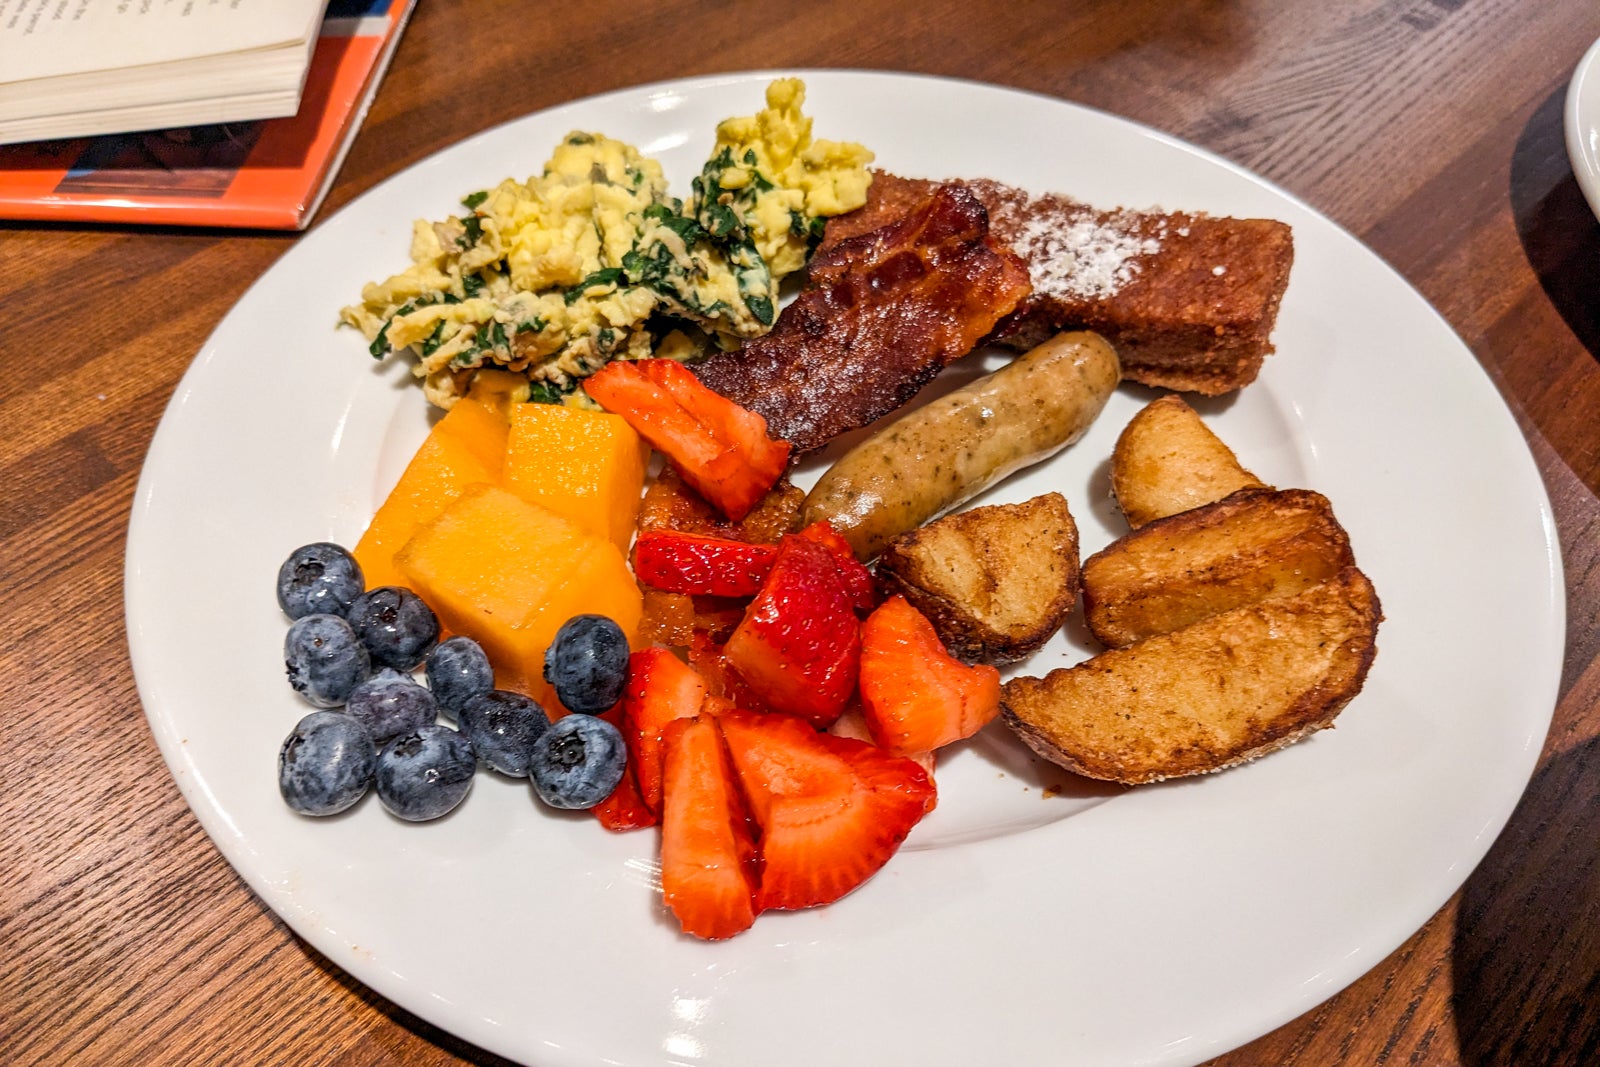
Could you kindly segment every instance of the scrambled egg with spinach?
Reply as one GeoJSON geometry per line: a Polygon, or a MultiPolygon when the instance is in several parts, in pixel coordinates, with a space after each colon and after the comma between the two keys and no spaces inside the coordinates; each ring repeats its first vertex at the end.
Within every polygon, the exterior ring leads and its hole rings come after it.
{"type": "Polygon", "coordinates": [[[522,183],[511,179],[464,199],[467,215],[414,223],[408,270],[363,288],[361,303],[342,309],[341,320],[364,331],[375,359],[394,351],[413,351],[429,400],[449,408],[481,368],[503,368],[527,377],[532,399],[556,403],[573,396],[581,380],[613,359],[690,358],[713,344],[728,347],[768,331],[776,319],[779,282],[803,267],[828,218],[864,204],[872,154],[858,144],[812,140],[810,119],[801,114],[805,88],[799,79],[781,79],[768,86],[764,111],[720,123],[711,158],[696,178],[688,205],[670,195],[659,164],[629,145],[594,133],[573,132],[560,144],[540,175],[522,183]]]}

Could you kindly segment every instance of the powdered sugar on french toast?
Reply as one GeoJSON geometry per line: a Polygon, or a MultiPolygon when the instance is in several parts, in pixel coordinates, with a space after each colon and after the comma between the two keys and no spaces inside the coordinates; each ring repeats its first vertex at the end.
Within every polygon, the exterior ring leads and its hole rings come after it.
{"type": "Polygon", "coordinates": [[[1011,238],[1014,250],[1030,264],[1032,281],[1037,293],[1061,299],[1086,299],[1110,297],[1135,276],[1139,268],[1138,257],[1158,253],[1162,244],[1157,236],[1141,236],[1117,225],[1114,216],[1101,220],[1089,217],[1066,221],[1043,213],[1027,217],[1011,238]]]}

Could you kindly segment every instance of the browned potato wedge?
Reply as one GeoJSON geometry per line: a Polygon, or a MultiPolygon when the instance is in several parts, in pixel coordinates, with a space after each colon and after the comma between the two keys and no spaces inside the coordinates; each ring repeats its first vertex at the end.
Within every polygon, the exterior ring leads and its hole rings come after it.
{"type": "Polygon", "coordinates": [[[1361,687],[1376,653],[1375,636],[1382,610],[1369,580],[1352,566],[1333,579],[1291,596],[1269,599],[1211,617],[1186,628],[1104,653],[1076,666],[1053,671],[1044,678],[1019,677],[1003,686],[1002,715],[1023,740],[1043,757],[1084,776],[1133,784],[1220,770],[1274,751],[1328,725],[1361,687]]]}
{"type": "Polygon", "coordinates": [[[1079,574],[1078,532],[1064,496],[1051,492],[1020,504],[982,506],[942,519],[891,540],[879,557],[877,575],[885,594],[901,594],[928,617],[952,654],[968,662],[1001,663],[1019,659],[1037,649],[1057,630],[1077,599],[1079,574]]]}
{"type": "Polygon", "coordinates": [[[1331,577],[1354,562],[1348,537],[1324,496],[1308,490],[1249,489],[1234,493],[1221,501],[1152,522],[1119,539],[1083,562],[1082,579],[1086,625],[1105,646],[1120,647],[1192,624],[1208,616],[1270,597],[1296,593],[1331,577]]]}
{"type": "Polygon", "coordinates": [[[1151,402],[1132,418],[1120,435],[1113,452],[1111,468],[1112,493],[1131,528],[1137,529],[1151,521],[1217,501],[1242,488],[1265,488],[1265,484],[1243,467],[1232,452],[1204,423],[1196,412],[1179,396],[1172,394],[1151,402]]]}

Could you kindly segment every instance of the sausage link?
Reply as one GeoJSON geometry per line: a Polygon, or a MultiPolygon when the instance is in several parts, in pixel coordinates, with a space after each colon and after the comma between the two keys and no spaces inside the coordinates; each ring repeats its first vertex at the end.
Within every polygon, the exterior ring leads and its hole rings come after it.
{"type": "Polygon", "coordinates": [[[829,520],[862,560],[873,559],[889,540],[961,504],[1017,470],[1039,462],[1082,437],[1120,381],[1120,365],[1111,344],[1092,332],[1058,334],[995,372],[912,411],[850,451],[821,476],[804,501],[804,523],[829,520]]]}

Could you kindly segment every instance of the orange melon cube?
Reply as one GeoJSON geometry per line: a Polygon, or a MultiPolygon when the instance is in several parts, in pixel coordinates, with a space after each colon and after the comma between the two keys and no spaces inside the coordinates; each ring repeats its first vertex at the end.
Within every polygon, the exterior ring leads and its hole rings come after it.
{"type": "Polygon", "coordinates": [[[473,453],[499,479],[503,473],[509,430],[509,423],[505,408],[469,396],[459,399],[435,426],[433,432],[452,436],[473,453]]]}
{"type": "Polygon", "coordinates": [[[462,399],[433,427],[353,550],[369,587],[406,584],[393,559],[421,524],[433,520],[470,485],[500,482],[503,471],[508,425],[493,409],[470,399],[462,399]]]}
{"type": "Polygon", "coordinates": [[[593,535],[607,538],[625,553],[636,527],[649,451],[636,432],[618,415],[530,402],[512,407],[505,468],[505,486],[528,502],[544,506],[573,520],[593,535]]]}
{"type": "Polygon", "coordinates": [[[620,550],[609,541],[589,534],[570,520],[492,485],[471,486],[416,532],[395,559],[411,586],[434,610],[447,630],[475,638],[488,653],[499,687],[524,692],[555,712],[554,700],[542,676],[545,651],[559,626],[574,614],[589,612],[610,615],[631,638],[638,626],[641,595],[620,550]]]}

